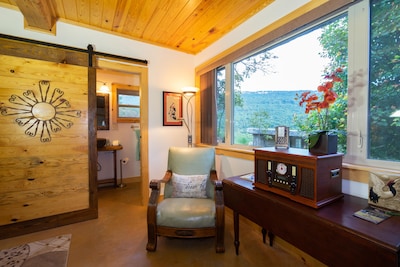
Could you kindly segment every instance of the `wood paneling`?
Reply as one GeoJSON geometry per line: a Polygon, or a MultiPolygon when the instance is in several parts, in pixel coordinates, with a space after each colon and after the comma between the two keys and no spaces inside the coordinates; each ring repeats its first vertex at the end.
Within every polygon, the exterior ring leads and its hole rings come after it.
{"type": "Polygon", "coordinates": [[[15,2],[21,11],[24,15],[25,20],[28,26],[34,28],[39,29],[50,32],[52,31],[56,21],[56,15],[54,10],[52,6],[52,1],[46,0],[37,0],[33,1],[25,0],[15,0],[15,2]]]}
{"type": "Polygon", "coordinates": [[[33,59],[45,60],[51,62],[68,64],[82,66],[88,66],[88,56],[86,52],[78,52],[65,49],[61,46],[53,45],[55,46],[49,46],[41,42],[30,40],[28,43],[25,39],[15,38],[14,39],[11,45],[10,42],[10,36],[0,35],[0,48],[1,54],[33,59]]]}
{"type": "Polygon", "coordinates": [[[96,73],[94,68],[88,67],[89,57],[87,51],[77,51],[71,48],[37,42],[29,40],[0,38],[0,126],[0,209],[0,238],[5,238],[59,226],[90,219],[97,218],[96,149],[95,145],[96,131],[94,126],[95,110],[95,89],[96,73]]]}
{"type": "Polygon", "coordinates": [[[297,30],[304,28],[312,22],[334,13],[344,8],[354,4],[362,0],[313,0],[304,5],[263,28],[259,31],[220,53],[220,54],[196,67],[196,86],[199,86],[199,79],[202,74],[223,65],[236,60],[260,49],[266,45],[282,38],[297,30]]]}
{"type": "Polygon", "coordinates": [[[275,0],[186,0],[182,1],[160,0],[151,1],[147,0],[122,0],[118,1],[108,0],[39,0],[35,1],[15,0],[0,0],[4,6],[19,9],[24,16],[29,25],[49,32],[49,27],[54,20],[58,19],[85,27],[95,28],[127,37],[189,53],[196,54],[226,34],[274,1],[275,0]]]}
{"type": "Polygon", "coordinates": [[[0,59],[1,64],[0,75],[1,126],[0,135],[0,144],[2,151],[0,155],[0,225],[4,225],[89,208],[88,131],[88,122],[87,113],[88,101],[87,92],[88,84],[86,67],[77,66],[2,55],[0,59]],[[45,80],[50,82],[43,84],[38,81],[45,80]],[[33,94],[27,94],[30,89],[33,94]]]}

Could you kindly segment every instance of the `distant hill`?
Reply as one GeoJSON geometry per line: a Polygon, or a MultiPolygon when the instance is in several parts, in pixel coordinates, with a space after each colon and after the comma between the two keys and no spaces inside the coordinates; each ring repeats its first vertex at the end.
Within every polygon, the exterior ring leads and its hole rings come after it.
{"type": "MultiPolygon", "coordinates": [[[[235,126],[244,130],[251,127],[259,127],[259,125],[250,125],[251,118],[255,112],[262,110],[267,111],[269,118],[266,119],[268,126],[273,128],[280,125],[288,126],[292,129],[296,129],[293,120],[293,115],[296,114],[299,116],[306,116],[304,112],[304,106],[300,108],[298,100],[295,100],[297,92],[299,95],[306,90],[300,90],[298,91],[271,91],[249,92],[242,92],[242,97],[244,101],[244,108],[235,108],[234,115],[235,126]]],[[[265,124],[265,120],[261,123],[265,124]]]]}

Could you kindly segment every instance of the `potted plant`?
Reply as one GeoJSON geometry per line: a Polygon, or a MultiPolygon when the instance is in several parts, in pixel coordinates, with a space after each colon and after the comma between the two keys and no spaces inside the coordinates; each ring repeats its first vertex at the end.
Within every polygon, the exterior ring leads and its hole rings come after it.
{"type": "Polygon", "coordinates": [[[305,106],[305,114],[316,113],[318,119],[316,127],[317,129],[309,134],[309,149],[311,153],[320,154],[331,154],[337,152],[337,144],[338,138],[335,129],[329,129],[329,110],[331,106],[337,99],[337,95],[334,89],[335,83],[341,83],[342,79],[337,75],[343,72],[343,68],[339,67],[332,72],[324,76],[324,81],[317,89],[317,93],[311,93],[311,91],[307,91],[297,96],[300,106],[305,106]]]}

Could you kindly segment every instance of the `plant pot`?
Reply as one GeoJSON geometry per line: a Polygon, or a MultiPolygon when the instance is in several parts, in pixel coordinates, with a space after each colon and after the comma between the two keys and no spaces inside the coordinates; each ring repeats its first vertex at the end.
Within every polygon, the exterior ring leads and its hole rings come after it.
{"type": "Polygon", "coordinates": [[[309,148],[310,153],[313,154],[332,154],[337,153],[337,149],[338,137],[336,134],[330,134],[325,132],[323,133],[318,133],[318,140],[314,146],[309,148]]]}

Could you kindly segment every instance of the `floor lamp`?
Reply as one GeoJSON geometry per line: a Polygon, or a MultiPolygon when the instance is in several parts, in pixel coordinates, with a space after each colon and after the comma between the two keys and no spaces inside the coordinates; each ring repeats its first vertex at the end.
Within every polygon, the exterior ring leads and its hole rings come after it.
{"type": "Polygon", "coordinates": [[[186,99],[187,99],[186,108],[186,120],[183,120],[184,123],[188,130],[188,147],[192,147],[193,146],[192,133],[193,113],[193,106],[191,102],[192,99],[195,95],[197,91],[197,87],[186,87],[184,88],[183,89],[183,94],[186,99]]]}

